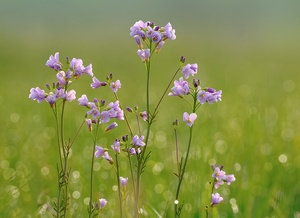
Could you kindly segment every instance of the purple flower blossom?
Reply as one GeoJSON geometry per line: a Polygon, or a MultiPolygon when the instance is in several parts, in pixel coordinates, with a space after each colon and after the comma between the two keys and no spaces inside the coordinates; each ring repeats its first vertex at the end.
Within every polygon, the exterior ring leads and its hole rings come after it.
{"type": "Polygon", "coordinates": [[[75,90],[71,90],[67,92],[66,91],[65,99],[70,102],[76,99],[76,91],[75,90]]]}
{"type": "Polygon", "coordinates": [[[100,115],[100,111],[98,116],[100,116],[100,123],[105,123],[109,122],[111,117],[110,118],[110,114],[109,111],[102,111],[100,115]]]}
{"type": "Polygon", "coordinates": [[[115,122],[114,122],[108,126],[105,130],[105,132],[109,131],[117,127],[119,125],[115,122]]]}
{"type": "Polygon", "coordinates": [[[92,103],[88,105],[92,105],[91,110],[90,110],[86,113],[87,115],[92,114],[92,116],[95,120],[96,119],[100,116],[101,116],[100,112],[97,108],[94,103],[92,103]]]}
{"type": "Polygon", "coordinates": [[[124,120],[124,113],[122,109],[120,108],[119,101],[115,101],[117,102],[113,102],[109,103],[107,107],[105,108],[108,110],[110,118],[115,118],[120,120],[124,120]]]}
{"type": "Polygon", "coordinates": [[[140,38],[140,36],[139,35],[136,35],[135,34],[134,39],[137,44],[140,50],[141,49],[143,48],[140,38]]]}
{"type": "Polygon", "coordinates": [[[132,141],[133,145],[138,146],[145,146],[145,145],[144,141],[143,143],[144,137],[143,135],[139,137],[137,136],[139,135],[135,135],[132,139],[132,141]]]}
{"type": "Polygon", "coordinates": [[[41,103],[45,98],[45,91],[40,89],[41,88],[37,87],[35,88],[31,88],[30,91],[29,98],[33,100],[35,100],[39,103],[41,103]]]}
{"type": "Polygon", "coordinates": [[[224,182],[226,182],[228,186],[229,185],[236,180],[233,174],[227,175],[226,176],[226,172],[221,169],[223,169],[222,165],[220,168],[217,164],[216,166],[212,165],[212,170],[213,168],[214,172],[212,175],[213,178],[215,178],[214,184],[214,188],[217,189],[219,186],[224,184],[224,182]]]}
{"type": "Polygon", "coordinates": [[[223,199],[220,195],[219,193],[214,193],[216,194],[212,194],[212,198],[211,201],[212,199],[211,206],[213,206],[219,204],[222,200],[223,202],[223,199]]]}
{"type": "Polygon", "coordinates": [[[190,75],[194,76],[197,72],[198,66],[195,62],[195,64],[189,64],[185,65],[182,69],[182,73],[183,73],[186,79],[189,78],[189,74],[190,75]]]}
{"type": "Polygon", "coordinates": [[[160,53],[159,52],[165,43],[165,41],[160,41],[157,46],[156,49],[156,53],[160,53]]]}
{"type": "Polygon", "coordinates": [[[89,64],[88,66],[83,69],[83,73],[84,73],[92,77],[93,77],[92,66],[92,64],[89,64]]]}
{"type": "Polygon", "coordinates": [[[223,180],[226,181],[227,185],[229,185],[236,180],[234,175],[232,174],[228,175],[225,176],[227,177],[223,180]]]}
{"type": "Polygon", "coordinates": [[[215,102],[221,101],[222,90],[216,91],[214,89],[210,88],[208,88],[207,91],[203,90],[200,89],[200,90],[197,95],[197,98],[201,105],[207,102],[207,103],[211,104],[215,102]]]}
{"type": "Polygon", "coordinates": [[[141,153],[141,149],[139,147],[137,148],[130,148],[129,151],[131,155],[141,154],[139,153],[141,153]]]}
{"type": "Polygon", "coordinates": [[[226,175],[225,171],[221,170],[219,167],[215,167],[214,170],[214,174],[213,172],[212,177],[217,179],[218,181],[226,179],[226,175]]]}
{"type": "Polygon", "coordinates": [[[80,59],[73,58],[70,63],[70,67],[75,71],[74,76],[76,77],[80,77],[83,72],[84,68],[85,69],[83,65],[83,61],[80,59]]]}
{"type": "Polygon", "coordinates": [[[100,146],[96,146],[95,157],[97,158],[102,155],[103,155],[104,151],[106,150],[100,146]]]}
{"type": "Polygon", "coordinates": [[[147,121],[148,115],[147,117],[147,112],[145,111],[140,113],[141,118],[145,121],[147,121]]]}
{"type": "Polygon", "coordinates": [[[47,60],[46,65],[47,66],[57,71],[62,69],[62,67],[59,61],[59,52],[58,52],[53,56],[52,54],[49,58],[49,60],[47,60]]]}
{"type": "Polygon", "coordinates": [[[52,92],[50,92],[45,100],[51,105],[49,106],[51,106],[56,103],[57,99],[56,94],[55,94],[52,92]]]}
{"type": "Polygon", "coordinates": [[[197,116],[197,114],[193,113],[190,114],[190,115],[186,112],[184,112],[183,117],[183,121],[190,127],[193,125],[195,120],[196,120],[197,116]]]}
{"type": "Polygon", "coordinates": [[[110,164],[114,164],[114,162],[112,158],[108,153],[109,152],[105,151],[103,156],[102,157],[107,160],[110,164]]]}
{"type": "Polygon", "coordinates": [[[106,86],[107,83],[105,82],[101,82],[95,77],[92,78],[93,82],[92,81],[91,86],[94,90],[95,89],[102,86],[106,86]]]}
{"type": "Polygon", "coordinates": [[[119,88],[120,90],[121,86],[120,80],[115,81],[117,82],[111,82],[110,85],[111,90],[115,93],[118,91],[119,88]]]}
{"type": "Polygon", "coordinates": [[[92,131],[92,120],[90,119],[86,119],[86,122],[90,131],[92,131]]]}
{"type": "Polygon", "coordinates": [[[162,34],[158,31],[153,31],[151,37],[153,41],[153,42],[159,44],[157,43],[161,42],[162,38],[162,34]]]}
{"type": "Polygon", "coordinates": [[[112,147],[112,148],[116,153],[120,153],[120,147],[121,143],[120,145],[120,140],[116,139],[111,147],[112,147]]]}
{"type": "Polygon", "coordinates": [[[170,96],[177,96],[186,95],[188,94],[190,89],[189,86],[188,82],[183,80],[182,76],[179,80],[180,81],[174,81],[174,87],[171,88],[171,91],[173,91],[168,94],[170,96]]]}
{"type": "Polygon", "coordinates": [[[107,202],[107,200],[103,198],[99,199],[99,208],[100,210],[106,206],[107,202]]]}
{"type": "Polygon", "coordinates": [[[84,106],[86,106],[87,108],[89,101],[88,103],[88,99],[86,95],[85,94],[83,95],[78,99],[79,105],[84,106]]]}
{"type": "Polygon", "coordinates": [[[173,30],[171,23],[167,23],[165,27],[164,28],[164,33],[165,37],[169,39],[174,40],[176,39],[175,30],[174,28],[173,30]]]}
{"type": "Polygon", "coordinates": [[[66,97],[65,90],[61,88],[57,88],[55,91],[55,95],[56,99],[63,98],[65,98],[66,97]]]}
{"type": "Polygon", "coordinates": [[[60,71],[56,74],[57,80],[58,78],[58,82],[61,86],[65,86],[67,82],[66,81],[66,75],[64,71],[60,71]]]}
{"type": "Polygon", "coordinates": [[[143,28],[146,28],[146,25],[143,21],[139,20],[141,21],[137,21],[130,29],[130,36],[140,35],[140,31],[141,32],[143,28]]]}
{"type": "Polygon", "coordinates": [[[150,49],[139,49],[137,52],[138,56],[140,57],[143,62],[145,62],[149,60],[150,54],[150,49]]]}
{"type": "Polygon", "coordinates": [[[127,185],[128,181],[128,176],[127,178],[121,177],[119,177],[120,183],[122,187],[125,187],[127,185]]]}

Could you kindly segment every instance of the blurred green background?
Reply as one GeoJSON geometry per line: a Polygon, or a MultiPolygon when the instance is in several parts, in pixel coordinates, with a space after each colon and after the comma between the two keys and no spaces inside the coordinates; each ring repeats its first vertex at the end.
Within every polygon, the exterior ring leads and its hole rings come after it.
{"type": "MultiPolygon", "coordinates": [[[[145,76],[144,67],[136,54],[137,47],[129,32],[129,28],[138,20],[150,20],[161,26],[170,21],[176,30],[177,40],[168,41],[153,63],[152,100],[157,100],[178,65],[179,56],[184,55],[189,63],[198,63],[199,69],[198,75],[203,85],[223,90],[222,103],[202,106],[199,111],[190,159],[187,169],[187,177],[183,184],[181,198],[186,203],[183,209],[183,217],[203,217],[209,194],[207,185],[211,178],[210,164],[224,164],[226,173],[235,173],[236,181],[231,186],[219,188],[225,202],[218,206],[218,217],[300,217],[300,145],[300,109],[299,90],[300,68],[300,2],[294,1],[174,1],[17,1],[1,0],[0,5],[0,108],[0,213],[1,217],[51,217],[47,213],[47,205],[56,195],[56,144],[53,114],[46,103],[40,104],[28,99],[30,88],[38,86],[44,88],[44,84],[55,82],[55,74],[44,65],[50,55],[58,51],[62,61],[66,56],[83,59],[85,66],[92,62],[95,75],[103,81],[110,72],[123,83],[119,94],[124,106],[139,105],[141,110],[145,110],[145,76]]],[[[172,123],[176,118],[181,119],[182,113],[189,108],[178,98],[167,98],[162,106],[151,136],[152,157],[143,176],[143,196],[148,217],[155,217],[152,208],[163,214],[168,207],[166,218],[172,215],[174,195],[177,182],[173,173],[176,169],[174,154],[174,141],[172,123]]],[[[70,161],[72,168],[70,186],[73,217],[87,217],[85,199],[88,195],[89,162],[92,142],[88,130],[84,129],[74,147],[70,161]]],[[[115,183],[114,171],[106,161],[97,160],[95,176],[95,198],[108,198],[109,203],[104,213],[108,217],[117,217],[117,193],[113,191],[115,183]]],[[[74,102],[68,105],[66,135],[72,137],[83,119],[85,111],[74,102]]],[[[90,78],[82,78],[74,87],[78,97],[85,93],[101,99],[114,99],[107,89],[89,90],[90,78]]],[[[115,138],[124,134],[125,124],[120,123],[119,128],[104,135],[99,141],[100,146],[109,147],[115,138]]],[[[181,122],[179,131],[180,150],[184,155],[188,131],[181,122]]],[[[127,177],[126,163],[124,158],[122,164],[123,176],[127,177]]]]}

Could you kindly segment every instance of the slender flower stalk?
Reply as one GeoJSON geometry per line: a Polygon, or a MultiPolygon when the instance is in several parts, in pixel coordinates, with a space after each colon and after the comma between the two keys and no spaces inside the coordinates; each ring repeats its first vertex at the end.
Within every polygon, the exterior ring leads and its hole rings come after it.
{"type": "Polygon", "coordinates": [[[89,215],[89,218],[93,216],[92,215],[95,210],[95,209],[93,205],[93,180],[94,164],[96,148],[96,146],[98,135],[99,125],[99,121],[98,119],[96,126],[95,134],[93,134],[92,130],[91,132],[93,140],[93,147],[91,160],[90,177],[90,198],[88,211],[89,215]]]}

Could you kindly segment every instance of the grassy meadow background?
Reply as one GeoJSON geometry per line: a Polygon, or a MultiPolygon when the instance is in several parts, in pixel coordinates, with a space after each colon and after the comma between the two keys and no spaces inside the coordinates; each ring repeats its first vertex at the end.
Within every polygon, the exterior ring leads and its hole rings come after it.
{"type": "MultiPolygon", "coordinates": [[[[299,97],[300,65],[300,4],[296,1],[169,1],[15,1],[1,0],[0,5],[0,196],[0,217],[51,217],[44,208],[56,195],[56,176],[57,152],[54,117],[47,103],[38,104],[28,98],[30,88],[38,86],[42,88],[56,80],[54,72],[44,65],[50,55],[59,51],[62,62],[66,56],[84,59],[84,65],[93,64],[93,72],[101,81],[111,72],[122,82],[122,88],[118,93],[124,107],[138,105],[141,111],[145,110],[145,74],[144,67],[136,53],[137,47],[129,32],[129,28],[138,20],[151,20],[160,26],[170,22],[176,30],[177,39],[166,43],[159,55],[154,59],[151,84],[153,90],[151,96],[155,104],[178,65],[180,56],[184,55],[189,63],[198,63],[199,68],[198,75],[203,86],[209,86],[223,90],[222,103],[202,106],[198,112],[190,159],[182,189],[181,199],[186,203],[183,209],[183,217],[205,217],[204,208],[209,202],[208,182],[211,178],[210,164],[223,164],[225,172],[235,174],[236,181],[230,186],[218,189],[225,201],[218,206],[218,217],[300,217],[300,101],[299,97]]],[[[152,207],[165,217],[172,217],[174,197],[177,181],[173,173],[176,169],[172,122],[177,118],[181,120],[182,113],[189,108],[180,98],[169,97],[163,103],[152,132],[149,147],[153,152],[143,176],[142,198],[149,217],[155,217],[152,207]]],[[[88,196],[88,187],[92,140],[87,128],[83,128],[73,148],[70,163],[72,170],[70,181],[71,205],[73,217],[87,217],[85,201],[88,196]]],[[[116,183],[114,171],[107,162],[98,158],[95,169],[95,200],[104,196],[109,202],[104,212],[105,217],[117,217],[117,194],[114,190],[116,183]]],[[[75,101],[67,105],[66,136],[73,137],[84,117],[85,110],[75,101]]],[[[109,101],[114,99],[108,88],[90,90],[90,78],[84,76],[73,85],[78,97],[84,94],[109,101]]],[[[125,123],[119,122],[118,128],[103,135],[98,144],[108,148],[114,140],[126,133],[125,123]]],[[[188,137],[188,130],[181,121],[179,131],[180,151],[184,153],[188,137]]],[[[128,166],[124,158],[121,163],[123,177],[127,177],[128,166]]],[[[128,117],[134,122],[134,117],[128,117]]]]}

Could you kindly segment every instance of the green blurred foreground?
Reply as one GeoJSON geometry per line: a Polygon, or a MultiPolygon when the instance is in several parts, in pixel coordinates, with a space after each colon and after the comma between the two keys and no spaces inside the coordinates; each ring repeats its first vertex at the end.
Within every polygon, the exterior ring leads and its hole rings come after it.
{"type": "MultiPolygon", "coordinates": [[[[249,37],[245,35],[236,36],[228,29],[223,32],[221,27],[212,25],[207,29],[208,33],[201,33],[206,29],[189,34],[185,32],[188,28],[167,18],[176,30],[177,40],[167,43],[160,54],[154,59],[152,86],[154,91],[151,95],[154,102],[159,97],[178,64],[179,56],[184,55],[189,63],[198,63],[200,69],[198,75],[204,86],[210,86],[223,90],[223,101],[217,104],[203,106],[199,111],[190,159],[187,168],[187,177],[184,181],[181,198],[186,200],[182,217],[204,217],[205,213],[204,209],[209,200],[208,183],[211,179],[212,171],[209,166],[216,163],[225,165],[224,171],[235,174],[236,180],[230,187],[224,186],[218,190],[225,199],[215,212],[220,217],[300,217],[300,188],[299,184],[300,156],[300,144],[299,51],[299,28],[295,30],[296,22],[290,22],[290,26],[278,25],[278,29],[270,27],[264,30],[259,28],[249,37]],[[213,33],[214,27],[223,34],[221,38],[213,33]]],[[[44,65],[49,56],[59,50],[62,61],[65,56],[82,58],[85,64],[92,63],[95,75],[103,80],[111,71],[122,83],[122,88],[119,92],[119,96],[124,106],[137,106],[144,108],[145,75],[143,66],[136,54],[136,45],[128,35],[130,26],[138,19],[132,17],[123,23],[120,38],[99,34],[84,37],[44,36],[29,35],[17,36],[12,29],[7,26],[4,34],[0,36],[1,43],[0,118],[0,217],[51,217],[45,210],[56,195],[56,165],[58,161],[53,114],[46,103],[40,104],[28,99],[29,89],[37,86],[44,88],[45,84],[55,81],[55,74],[44,65]]],[[[177,117],[181,122],[182,113],[187,110],[186,104],[178,98],[168,97],[163,103],[151,136],[151,144],[152,156],[142,177],[142,196],[148,217],[156,217],[154,210],[168,218],[173,212],[173,197],[177,182],[173,174],[176,170],[173,130],[172,123],[177,117]]],[[[70,163],[72,170],[70,182],[71,208],[74,217],[87,217],[87,212],[85,203],[88,196],[90,157],[92,141],[88,131],[85,127],[81,132],[73,148],[70,163]]],[[[95,168],[95,198],[105,197],[109,202],[104,211],[105,217],[116,217],[117,198],[115,172],[106,161],[98,158],[95,168]]],[[[84,117],[85,110],[73,102],[68,107],[66,136],[73,137],[84,117]]],[[[86,93],[101,99],[114,99],[108,89],[90,90],[90,77],[73,84],[77,92],[77,98],[86,93]]],[[[120,122],[119,128],[104,135],[99,141],[100,146],[109,147],[116,138],[120,138],[126,129],[125,124],[120,122]]],[[[180,150],[184,152],[187,141],[188,129],[180,122],[179,134],[180,150]]],[[[127,172],[128,166],[124,159],[121,166],[124,173],[127,172]]],[[[133,121],[135,117],[128,117],[133,121]]]]}

